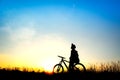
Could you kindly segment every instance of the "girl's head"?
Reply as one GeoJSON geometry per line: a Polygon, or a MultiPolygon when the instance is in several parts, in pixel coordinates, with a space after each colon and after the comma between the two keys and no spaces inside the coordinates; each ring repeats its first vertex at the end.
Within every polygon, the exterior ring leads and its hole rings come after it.
{"type": "Polygon", "coordinates": [[[76,47],[72,42],[71,47],[71,49],[75,49],[76,47]]]}

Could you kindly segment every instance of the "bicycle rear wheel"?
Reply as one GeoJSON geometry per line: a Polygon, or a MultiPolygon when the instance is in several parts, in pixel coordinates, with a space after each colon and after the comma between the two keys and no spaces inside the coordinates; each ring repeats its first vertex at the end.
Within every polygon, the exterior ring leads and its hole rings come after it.
{"type": "Polygon", "coordinates": [[[60,64],[56,64],[53,69],[53,73],[63,73],[64,71],[63,66],[60,64]]]}
{"type": "Polygon", "coordinates": [[[81,63],[77,63],[79,64],[75,64],[74,69],[76,71],[85,72],[86,70],[85,66],[81,63]]]}

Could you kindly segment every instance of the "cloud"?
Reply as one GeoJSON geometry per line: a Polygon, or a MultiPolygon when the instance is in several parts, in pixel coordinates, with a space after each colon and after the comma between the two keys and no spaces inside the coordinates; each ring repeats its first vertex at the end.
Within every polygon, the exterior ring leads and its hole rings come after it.
{"type": "Polygon", "coordinates": [[[12,58],[13,56],[13,61],[20,61],[20,63],[26,63],[26,64],[39,66],[44,62],[48,62],[45,60],[51,60],[49,59],[56,60],[57,56],[57,55],[61,55],[66,57],[67,55],[67,58],[69,54],[70,56],[69,51],[69,45],[70,47],[68,40],[67,42],[65,38],[64,40],[64,38],[57,35],[52,34],[48,34],[46,35],[38,36],[32,40],[28,41],[24,40],[25,41],[20,41],[20,42],[15,45],[17,46],[14,46],[11,50],[12,55],[11,53],[12,56],[13,54],[12,58]]]}
{"type": "Polygon", "coordinates": [[[24,28],[19,28],[16,30],[12,32],[11,33],[11,39],[16,41],[17,40],[31,40],[34,36],[36,33],[34,29],[27,27],[22,27],[24,28]]]}

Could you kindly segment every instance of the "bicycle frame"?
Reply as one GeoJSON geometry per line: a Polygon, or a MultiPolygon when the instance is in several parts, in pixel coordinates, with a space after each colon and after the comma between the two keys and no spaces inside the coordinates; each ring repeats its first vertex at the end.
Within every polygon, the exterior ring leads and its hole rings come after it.
{"type": "Polygon", "coordinates": [[[69,69],[69,68],[66,64],[65,62],[69,63],[69,61],[63,59],[58,63],[60,64],[64,63],[64,64],[67,69],[69,69]]]}

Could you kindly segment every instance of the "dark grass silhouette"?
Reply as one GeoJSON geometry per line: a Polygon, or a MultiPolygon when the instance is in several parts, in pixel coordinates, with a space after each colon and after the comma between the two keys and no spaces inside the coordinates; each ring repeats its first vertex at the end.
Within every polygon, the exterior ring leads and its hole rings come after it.
{"type": "Polygon", "coordinates": [[[99,71],[97,71],[95,66],[94,64],[94,68],[92,65],[89,69],[88,68],[86,72],[68,72],[56,74],[48,74],[44,72],[26,71],[28,70],[24,69],[22,70],[24,71],[21,71],[17,68],[14,69],[0,68],[0,80],[120,80],[120,62],[119,64],[117,63],[113,63],[111,64],[107,64],[105,65],[101,64],[101,70],[99,71]]]}

